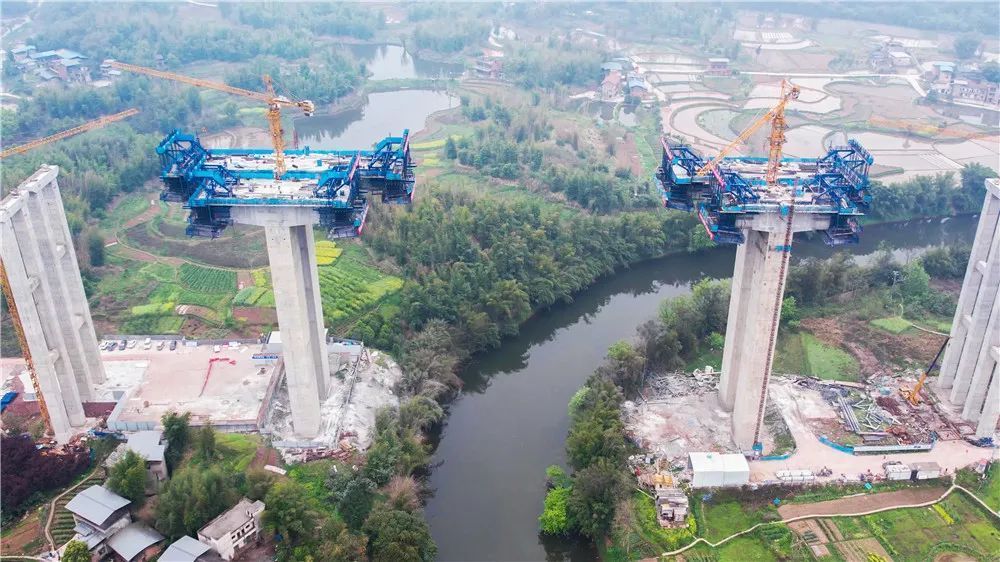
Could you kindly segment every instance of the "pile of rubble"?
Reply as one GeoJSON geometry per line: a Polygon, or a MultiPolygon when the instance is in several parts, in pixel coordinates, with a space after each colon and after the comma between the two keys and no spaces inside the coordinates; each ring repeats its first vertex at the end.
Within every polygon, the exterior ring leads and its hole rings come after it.
{"type": "Polygon", "coordinates": [[[714,391],[718,388],[719,376],[711,366],[706,366],[704,371],[696,369],[691,373],[672,373],[656,375],[646,379],[643,395],[648,401],[671,397],[694,395],[701,395],[708,391],[714,391]]]}

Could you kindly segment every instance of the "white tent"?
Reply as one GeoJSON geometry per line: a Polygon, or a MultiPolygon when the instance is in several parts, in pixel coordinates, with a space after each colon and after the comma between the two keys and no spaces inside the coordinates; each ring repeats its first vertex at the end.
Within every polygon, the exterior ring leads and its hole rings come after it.
{"type": "Polygon", "coordinates": [[[689,464],[693,472],[692,487],[696,488],[741,486],[749,483],[749,466],[745,457],[740,454],[732,454],[705,452],[690,452],[689,457],[689,464]]]}

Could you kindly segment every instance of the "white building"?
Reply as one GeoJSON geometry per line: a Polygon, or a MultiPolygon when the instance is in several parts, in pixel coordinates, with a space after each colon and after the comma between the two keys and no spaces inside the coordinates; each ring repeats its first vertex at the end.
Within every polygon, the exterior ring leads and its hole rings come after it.
{"type": "Polygon", "coordinates": [[[689,457],[689,465],[693,472],[692,488],[725,487],[734,487],[746,485],[749,481],[749,465],[745,457],[741,454],[733,454],[706,452],[690,452],[689,457]]]}
{"type": "Polygon", "coordinates": [[[265,508],[265,504],[259,500],[252,503],[248,498],[243,498],[233,507],[210,522],[198,532],[198,541],[208,545],[225,560],[233,560],[243,551],[257,543],[260,537],[261,521],[261,514],[265,508]]]}
{"type": "Polygon", "coordinates": [[[126,452],[133,451],[146,461],[147,475],[147,483],[146,490],[148,494],[158,492],[163,484],[168,478],[168,473],[165,458],[165,450],[167,445],[163,438],[161,430],[148,430],[134,433],[129,436],[127,442],[118,446],[106,460],[104,465],[109,472],[124,456],[126,452]]]}

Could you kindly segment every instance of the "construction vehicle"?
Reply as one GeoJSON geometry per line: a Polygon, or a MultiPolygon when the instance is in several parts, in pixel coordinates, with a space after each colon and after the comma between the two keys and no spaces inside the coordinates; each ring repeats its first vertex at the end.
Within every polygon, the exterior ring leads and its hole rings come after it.
{"type": "Polygon", "coordinates": [[[82,125],[36,140],[0,152],[0,160],[11,156],[18,155],[59,140],[74,136],[78,134],[103,127],[111,123],[125,119],[139,113],[139,110],[133,108],[111,115],[103,116],[82,125]]]}
{"type": "Polygon", "coordinates": [[[799,87],[783,80],[780,87],[779,102],[767,112],[758,118],[717,154],[713,159],[702,166],[695,172],[695,176],[705,176],[709,173],[714,173],[719,163],[734,149],[745,142],[752,135],[765,124],[770,123],[771,129],[769,140],[769,152],[767,170],[765,178],[768,185],[774,185],[777,180],[778,170],[780,166],[782,147],[785,141],[785,131],[787,127],[784,114],[787,104],[798,98],[800,91],[799,87]]]}
{"type": "Polygon", "coordinates": [[[919,405],[921,401],[920,393],[924,387],[929,374],[936,366],[947,345],[950,340],[950,335],[944,341],[932,361],[924,371],[916,384],[912,389],[902,388],[899,389],[905,399],[913,406],[919,405]]]}
{"type": "Polygon", "coordinates": [[[313,102],[308,100],[294,100],[276,94],[273,83],[270,76],[264,74],[263,81],[265,88],[265,92],[259,92],[231,86],[225,84],[164,71],[114,61],[110,63],[112,67],[122,70],[137,73],[228,93],[264,102],[267,106],[266,116],[269,126],[276,161],[274,168],[274,179],[281,179],[287,170],[285,162],[285,146],[281,121],[281,107],[296,107],[302,110],[306,116],[312,116],[316,110],[313,102]]]}

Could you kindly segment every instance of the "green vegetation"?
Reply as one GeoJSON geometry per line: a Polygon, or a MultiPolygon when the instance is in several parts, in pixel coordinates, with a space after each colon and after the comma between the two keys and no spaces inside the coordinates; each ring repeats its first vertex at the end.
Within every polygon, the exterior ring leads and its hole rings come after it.
{"type": "Polygon", "coordinates": [[[337,258],[342,254],[343,249],[337,247],[335,242],[328,240],[320,240],[315,243],[316,250],[317,266],[323,266],[332,265],[337,258]]]}
{"type": "Polygon", "coordinates": [[[236,283],[236,275],[234,271],[196,266],[185,262],[179,267],[180,279],[183,286],[195,291],[207,293],[228,293],[235,289],[236,283]]]}
{"type": "Polygon", "coordinates": [[[351,244],[342,249],[343,253],[333,264],[319,267],[320,288],[325,318],[335,327],[339,325],[346,319],[355,316],[387,295],[399,290],[403,285],[402,279],[384,274],[368,265],[368,256],[359,244],[351,244]]]}
{"type": "Polygon", "coordinates": [[[870,324],[874,326],[894,334],[899,334],[904,332],[912,327],[912,323],[904,318],[897,316],[875,319],[870,321],[870,324]]]}
{"type": "Polygon", "coordinates": [[[981,477],[970,469],[966,469],[960,470],[957,474],[957,483],[969,490],[985,503],[992,509],[1000,511],[1000,463],[992,462],[988,467],[985,475],[981,477]]]}
{"type": "Polygon", "coordinates": [[[809,374],[816,376],[821,379],[854,381],[858,379],[859,367],[857,360],[851,355],[842,349],[828,345],[809,333],[801,334],[809,374]]]}
{"type": "Polygon", "coordinates": [[[132,502],[137,507],[142,505],[145,500],[146,468],[145,460],[133,451],[129,450],[112,467],[106,483],[107,488],[132,502]]]}
{"type": "Polygon", "coordinates": [[[90,562],[91,558],[91,555],[86,543],[79,540],[72,540],[66,544],[65,549],[59,559],[64,562],[90,562]]]}

